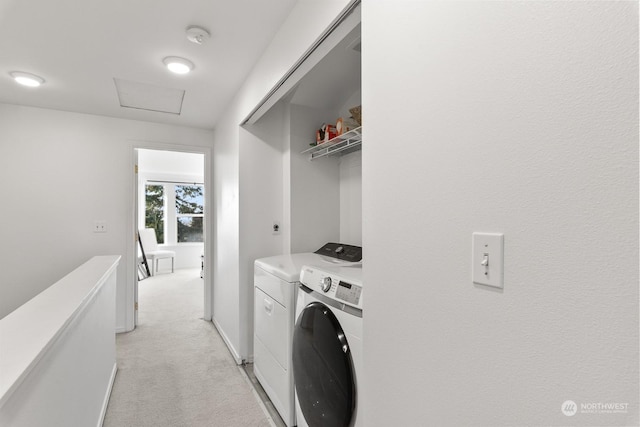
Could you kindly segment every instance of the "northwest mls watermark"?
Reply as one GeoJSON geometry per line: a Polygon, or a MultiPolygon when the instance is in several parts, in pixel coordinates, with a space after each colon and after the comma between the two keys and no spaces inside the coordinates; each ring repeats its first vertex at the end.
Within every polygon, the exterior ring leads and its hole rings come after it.
{"type": "Polygon", "coordinates": [[[626,414],[628,411],[628,403],[614,402],[590,402],[577,404],[576,402],[569,400],[562,403],[561,410],[563,414],[569,417],[576,415],[577,413],[586,414],[626,414]]]}

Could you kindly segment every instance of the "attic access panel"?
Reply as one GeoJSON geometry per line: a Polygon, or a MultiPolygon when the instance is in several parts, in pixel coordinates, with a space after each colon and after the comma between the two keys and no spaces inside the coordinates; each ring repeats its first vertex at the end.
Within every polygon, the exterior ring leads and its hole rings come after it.
{"type": "Polygon", "coordinates": [[[121,79],[113,78],[121,107],[137,109],[155,112],[167,113],[180,115],[186,90],[170,88],[144,83],[121,79]]]}

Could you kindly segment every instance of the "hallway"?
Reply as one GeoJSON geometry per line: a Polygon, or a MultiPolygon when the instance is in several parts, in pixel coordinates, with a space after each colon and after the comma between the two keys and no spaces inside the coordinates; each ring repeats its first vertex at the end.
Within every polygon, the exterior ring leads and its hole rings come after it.
{"type": "Polygon", "coordinates": [[[139,283],[139,325],[134,331],[116,336],[118,370],[104,423],[104,427],[181,426],[268,426],[273,425],[244,371],[235,362],[213,324],[202,320],[203,286],[198,269],[183,269],[171,274],[158,274],[139,283]]]}

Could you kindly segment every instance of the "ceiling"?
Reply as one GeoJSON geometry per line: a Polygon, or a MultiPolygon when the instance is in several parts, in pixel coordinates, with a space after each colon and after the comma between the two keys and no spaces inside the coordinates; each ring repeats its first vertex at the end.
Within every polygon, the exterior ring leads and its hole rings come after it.
{"type": "Polygon", "coordinates": [[[296,0],[56,0],[0,0],[0,103],[14,104],[211,129],[295,4],[296,0]],[[156,103],[178,94],[180,108],[172,113],[120,106],[124,92],[118,93],[116,83],[133,94],[156,103]],[[185,57],[195,64],[194,70],[186,75],[172,74],[163,66],[162,59],[168,56],[185,57]],[[44,77],[46,83],[38,88],[26,88],[15,83],[9,75],[10,71],[24,71],[44,77]],[[186,28],[192,25],[201,26],[210,32],[211,38],[201,46],[186,40],[186,28]]]}

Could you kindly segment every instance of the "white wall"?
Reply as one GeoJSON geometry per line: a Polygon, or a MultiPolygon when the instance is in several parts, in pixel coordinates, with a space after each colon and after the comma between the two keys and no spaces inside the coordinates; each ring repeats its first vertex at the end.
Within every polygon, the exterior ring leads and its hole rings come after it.
{"type": "MultiPolygon", "coordinates": [[[[340,181],[340,242],[358,246],[362,246],[362,151],[358,151],[341,156],[339,161],[340,181]]],[[[345,103],[338,116],[345,117],[350,117],[349,109],[362,104],[362,91],[357,89],[345,103]]]]}
{"type": "MultiPolygon", "coordinates": [[[[241,287],[240,301],[253,301],[253,260],[283,252],[283,234],[273,234],[273,222],[277,221],[283,228],[283,172],[284,108],[281,104],[269,112],[255,125],[248,126],[240,131],[240,156],[243,160],[240,165],[240,194],[251,194],[251,197],[240,197],[240,230],[241,258],[246,264],[240,267],[240,283],[248,283],[252,286],[241,287]]],[[[240,320],[241,336],[251,338],[243,343],[240,352],[244,355],[253,355],[253,310],[242,310],[240,320]]]]}
{"type": "MultiPolygon", "coordinates": [[[[213,275],[212,320],[221,334],[237,361],[242,361],[239,350],[240,346],[240,333],[239,320],[240,316],[239,283],[239,148],[238,126],[222,123],[216,127],[213,155],[213,175],[215,220],[213,230],[214,236],[213,259],[213,275]]],[[[234,116],[229,109],[229,115],[234,116]]]]}
{"type": "Polygon", "coordinates": [[[5,184],[0,189],[3,208],[0,212],[0,259],[2,274],[0,281],[0,317],[4,316],[56,281],[76,266],[96,255],[119,254],[123,256],[117,275],[117,310],[116,323],[118,330],[125,330],[132,320],[127,314],[126,293],[132,286],[135,269],[133,262],[133,233],[133,146],[138,143],[163,149],[168,144],[212,147],[213,131],[117,119],[51,110],[0,104],[0,178],[5,184]],[[92,233],[93,220],[106,220],[108,232],[103,234],[92,233]]]}
{"type": "Polygon", "coordinates": [[[49,426],[101,426],[105,416],[112,387],[116,374],[116,342],[113,327],[115,322],[116,280],[116,269],[120,256],[104,256],[93,258],[67,275],[38,296],[0,320],[0,334],[2,341],[0,360],[0,425],[14,427],[49,426]]]}
{"type": "Polygon", "coordinates": [[[362,246],[362,151],[357,151],[341,157],[339,162],[340,184],[340,235],[339,242],[358,246],[362,246]]]}
{"type": "Polygon", "coordinates": [[[364,309],[365,419],[369,426],[396,425],[638,425],[638,2],[422,2],[408,1],[365,1],[363,7],[363,103],[366,131],[363,153],[363,200],[366,304],[364,309]],[[471,235],[474,230],[505,233],[503,292],[472,285],[470,266],[471,235]],[[581,403],[627,403],[627,413],[562,415],[561,404],[568,399],[581,403]]]}
{"type": "Polygon", "coordinates": [[[204,181],[204,155],[199,153],[181,152],[161,150],[154,150],[140,149],[138,158],[139,164],[139,172],[152,173],[158,173],[176,177],[187,176],[204,181]]]}
{"type": "MultiPolygon", "coordinates": [[[[349,3],[349,0],[333,0],[320,2],[313,0],[299,0],[234,99],[229,105],[226,113],[216,125],[214,153],[214,193],[216,213],[214,256],[213,320],[237,360],[249,358],[252,340],[251,325],[244,323],[241,328],[238,322],[252,318],[253,300],[252,258],[255,254],[254,247],[260,247],[274,237],[270,234],[249,241],[241,240],[240,231],[255,224],[272,221],[271,212],[282,209],[282,198],[274,197],[272,206],[265,206],[263,211],[255,212],[255,216],[240,216],[239,207],[258,196],[260,186],[252,187],[251,168],[245,167],[244,162],[251,162],[253,157],[251,142],[252,138],[239,126],[250,113],[349,3]]],[[[266,148],[257,143],[256,150],[266,148]]]]}
{"type": "Polygon", "coordinates": [[[308,154],[299,154],[310,147],[309,143],[315,141],[315,131],[325,122],[332,122],[336,114],[332,110],[318,109],[296,105],[290,105],[290,147],[291,153],[288,166],[291,175],[289,208],[291,213],[290,231],[291,244],[290,242],[291,253],[313,252],[327,242],[340,240],[340,172],[338,162],[335,158],[325,157],[310,163],[308,154]]]}

